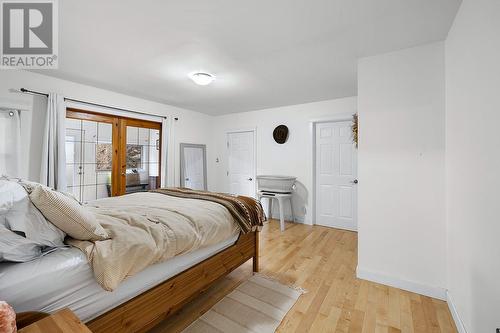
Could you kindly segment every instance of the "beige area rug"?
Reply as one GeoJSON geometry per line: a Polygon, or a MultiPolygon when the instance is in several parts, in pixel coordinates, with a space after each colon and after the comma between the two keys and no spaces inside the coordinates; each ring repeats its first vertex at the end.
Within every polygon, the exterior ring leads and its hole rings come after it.
{"type": "Polygon", "coordinates": [[[225,297],[183,331],[183,333],[228,333],[251,332],[256,333],[275,332],[275,331],[287,313],[296,302],[299,297],[304,291],[299,288],[289,287],[278,282],[257,274],[253,276],[225,297]]]}

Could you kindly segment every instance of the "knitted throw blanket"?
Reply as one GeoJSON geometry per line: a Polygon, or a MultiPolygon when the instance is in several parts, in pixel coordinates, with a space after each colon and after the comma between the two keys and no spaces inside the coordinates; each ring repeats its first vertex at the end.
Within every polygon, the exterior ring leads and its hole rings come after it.
{"type": "Polygon", "coordinates": [[[263,222],[267,220],[260,202],[252,198],[244,196],[236,196],[228,194],[194,190],[183,188],[163,188],[151,191],[158,193],[176,197],[209,201],[217,203],[225,207],[231,214],[240,227],[243,233],[247,233],[251,231],[259,230],[263,226],[263,222]]]}

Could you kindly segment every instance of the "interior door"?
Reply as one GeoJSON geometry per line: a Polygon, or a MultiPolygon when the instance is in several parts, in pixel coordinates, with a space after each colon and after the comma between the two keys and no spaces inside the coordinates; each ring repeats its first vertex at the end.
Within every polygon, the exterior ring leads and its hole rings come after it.
{"type": "Polygon", "coordinates": [[[316,224],[350,230],[357,230],[357,151],[353,142],[351,129],[352,121],[343,121],[341,122],[319,123],[316,127],[316,224]]]}
{"type": "Polygon", "coordinates": [[[254,131],[243,131],[241,132],[232,132],[227,134],[228,162],[228,170],[227,174],[229,183],[229,189],[230,193],[235,194],[255,197],[256,193],[255,184],[255,160],[254,131]]]}
{"type": "Polygon", "coordinates": [[[186,144],[181,144],[181,184],[182,186],[196,190],[207,190],[206,181],[206,145],[186,144]]]}

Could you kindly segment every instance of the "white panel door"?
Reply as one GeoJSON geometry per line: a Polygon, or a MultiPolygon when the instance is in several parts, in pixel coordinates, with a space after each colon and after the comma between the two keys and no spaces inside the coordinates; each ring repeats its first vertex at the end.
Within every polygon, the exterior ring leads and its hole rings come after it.
{"type": "Polygon", "coordinates": [[[254,131],[246,131],[244,132],[238,132],[228,133],[227,137],[228,159],[228,170],[227,174],[229,183],[229,189],[230,193],[235,194],[255,197],[256,193],[255,186],[255,158],[254,135],[254,131]]]}
{"type": "Polygon", "coordinates": [[[204,153],[203,148],[195,147],[184,147],[184,165],[185,171],[184,175],[185,179],[185,187],[196,190],[205,190],[204,177],[204,153]]]}
{"type": "Polygon", "coordinates": [[[320,123],[316,125],[316,224],[326,226],[352,230],[357,230],[357,151],[352,140],[351,121],[341,121],[343,122],[320,123]]]}

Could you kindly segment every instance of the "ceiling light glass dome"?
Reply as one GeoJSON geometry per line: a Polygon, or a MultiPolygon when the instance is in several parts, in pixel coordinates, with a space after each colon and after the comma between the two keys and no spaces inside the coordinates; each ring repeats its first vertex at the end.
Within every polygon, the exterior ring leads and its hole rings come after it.
{"type": "Polygon", "coordinates": [[[215,80],[215,76],[211,74],[203,72],[196,72],[189,75],[192,81],[198,85],[202,85],[203,86],[208,85],[214,81],[215,80]]]}

